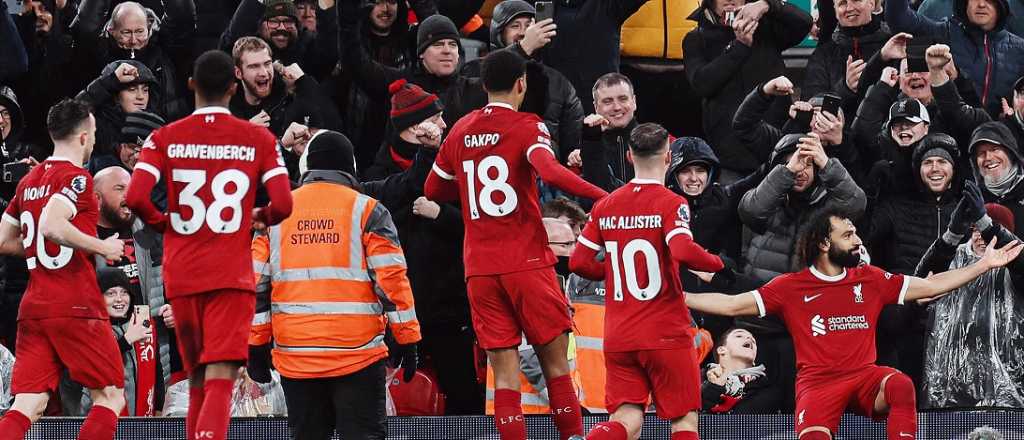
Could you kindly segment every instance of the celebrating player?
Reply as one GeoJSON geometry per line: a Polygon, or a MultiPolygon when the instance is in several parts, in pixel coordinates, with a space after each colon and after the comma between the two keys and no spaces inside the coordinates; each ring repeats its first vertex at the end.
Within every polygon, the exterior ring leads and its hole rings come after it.
{"type": "Polygon", "coordinates": [[[196,111],[191,115],[154,132],[143,146],[128,192],[128,205],[146,222],[165,231],[163,274],[167,295],[175,315],[179,351],[190,380],[190,400],[186,425],[188,439],[224,439],[229,423],[231,391],[239,369],[247,360],[249,330],[255,307],[254,279],[250,249],[250,228],[254,221],[270,225],[277,224],[290,214],[292,205],[289,182],[273,136],[268,130],[232,116],[226,107],[236,88],[231,57],[221,51],[208,51],[197,59],[189,86],[195,91],[196,111]],[[151,189],[162,177],[167,183],[167,214],[160,212],[150,200],[151,189]],[[263,182],[271,199],[270,206],[253,210],[256,186],[263,182]]]}
{"type": "Polygon", "coordinates": [[[124,372],[119,350],[96,278],[94,254],[109,260],[120,260],[124,246],[115,234],[104,241],[96,238],[99,210],[90,175],[82,166],[91,154],[95,140],[96,124],[87,104],[73,100],[64,100],[51,107],[47,117],[47,128],[55,146],[53,155],[30,171],[21,181],[0,223],[0,253],[25,255],[30,279],[18,315],[17,359],[12,376],[13,405],[0,422],[0,439],[23,439],[32,423],[40,417],[47,404],[49,393],[56,392],[62,370],[66,368],[72,379],[89,389],[94,404],[80,430],[80,439],[113,439],[118,416],[125,404],[123,393],[124,372]]]}
{"type": "Polygon", "coordinates": [[[635,178],[595,205],[570,261],[570,269],[587,278],[603,281],[612,288],[606,299],[605,329],[606,405],[611,415],[609,421],[595,426],[586,438],[598,440],[623,440],[639,436],[649,395],[653,394],[658,417],[671,420],[672,440],[696,440],[700,392],[700,375],[692,336],[688,331],[692,324],[685,306],[678,262],[698,271],[716,272],[724,268],[721,259],[709,253],[694,242],[689,227],[689,208],[685,199],[664,187],[663,180],[671,160],[668,131],[656,124],[648,123],[637,126],[631,133],[628,155],[634,166],[635,178]],[[603,264],[596,261],[597,252],[606,251],[603,264]]]}
{"type": "Polygon", "coordinates": [[[895,369],[875,365],[876,355],[875,339],[878,318],[883,306],[932,297],[956,289],[993,268],[1004,266],[1018,256],[1023,248],[1018,240],[996,250],[994,238],[980,260],[969,266],[935,275],[925,279],[889,273],[870,265],[860,265],[861,240],[852,222],[838,209],[832,207],[810,218],[798,242],[798,254],[809,267],[799,272],[781,275],[756,290],[733,296],[714,293],[686,295],[687,304],[693,309],[727,316],[776,314],[782,318],[793,339],[797,357],[796,414],[795,428],[801,440],[828,440],[836,433],[842,413],[848,406],[856,413],[877,419],[888,417],[887,431],[889,440],[914,439],[917,430],[914,386],[909,376],[895,369]]]}
{"type": "Polygon", "coordinates": [[[465,116],[455,124],[442,146],[425,186],[425,196],[434,201],[461,200],[465,229],[464,262],[473,326],[495,372],[495,423],[502,439],[525,439],[526,428],[521,405],[518,346],[523,332],[537,352],[548,387],[552,415],[563,440],[583,433],[580,406],[570,377],[567,356],[568,334],[572,325],[566,297],[558,285],[553,268],[556,260],[548,245],[538,203],[535,172],[544,180],[569,193],[595,200],[605,196],[605,192],[574,175],[557,162],[546,127],[537,115],[517,112],[526,94],[526,61],[510,51],[497,51],[487,55],[482,64],[482,80],[489,99],[488,105],[465,116]]]}

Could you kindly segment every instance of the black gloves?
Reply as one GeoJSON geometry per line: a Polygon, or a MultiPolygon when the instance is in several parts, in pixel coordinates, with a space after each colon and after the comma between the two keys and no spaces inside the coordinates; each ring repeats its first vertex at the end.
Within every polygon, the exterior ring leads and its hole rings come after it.
{"type": "Polygon", "coordinates": [[[979,220],[986,214],[982,192],[975,182],[969,180],[965,182],[962,197],[958,203],[951,217],[948,229],[950,233],[962,236],[970,232],[970,227],[979,220]]]}
{"type": "Polygon", "coordinates": [[[247,367],[247,373],[252,380],[259,383],[270,383],[272,379],[270,371],[272,363],[271,360],[271,343],[261,345],[249,345],[249,353],[247,367]]]}
{"type": "Polygon", "coordinates": [[[398,344],[397,341],[389,340],[388,342],[389,355],[388,364],[393,368],[404,368],[403,381],[407,383],[413,379],[418,365],[418,351],[415,343],[409,344],[398,344]]]}

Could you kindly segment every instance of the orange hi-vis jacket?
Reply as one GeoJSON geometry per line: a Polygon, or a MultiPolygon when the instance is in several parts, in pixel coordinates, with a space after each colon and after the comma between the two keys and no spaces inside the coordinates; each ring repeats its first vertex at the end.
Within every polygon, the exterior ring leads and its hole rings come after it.
{"type": "Polygon", "coordinates": [[[257,306],[249,342],[253,346],[274,342],[272,353],[274,367],[285,377],[298,379],[342,376],[356,372],[388,355],[384,341],[385,323],[389,324],[396,341],[401,344],[415,343],[421,339],[403,253],[394,224],[388,211],[375,200],[331,179],[313,180],[293,191],[294,209],[289,218],[255,238],[252,244],[254,270],[257,277],[257,306]]]}

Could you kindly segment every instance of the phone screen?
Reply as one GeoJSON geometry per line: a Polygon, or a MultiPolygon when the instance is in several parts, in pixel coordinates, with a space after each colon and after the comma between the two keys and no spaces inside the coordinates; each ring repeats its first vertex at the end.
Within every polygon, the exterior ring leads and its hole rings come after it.
{"type": "Polygon", "coordinates": [[[814,112],[810,111],[799,111],[799,109],[796,113],[795,121],[800,128],[810,128],[811,118],[814,112]]]}
{"type": "Polygon", "coordinates": [[[536,14],[535,19],[536,22],[542,21],[546,19],[553,19],[553,3],[550,1],[539,1],[535,3],[536,14]]]}

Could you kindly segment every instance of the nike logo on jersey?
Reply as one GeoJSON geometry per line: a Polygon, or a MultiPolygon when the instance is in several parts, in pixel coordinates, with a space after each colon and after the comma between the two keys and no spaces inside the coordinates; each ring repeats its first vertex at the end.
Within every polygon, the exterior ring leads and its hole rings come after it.
{"type": "Polygon", "coordinates": [[[805,303],[810,302],[822,295],[820,293],[815,295],[809,296],[804,295],[803,299],[805,303]]]}

